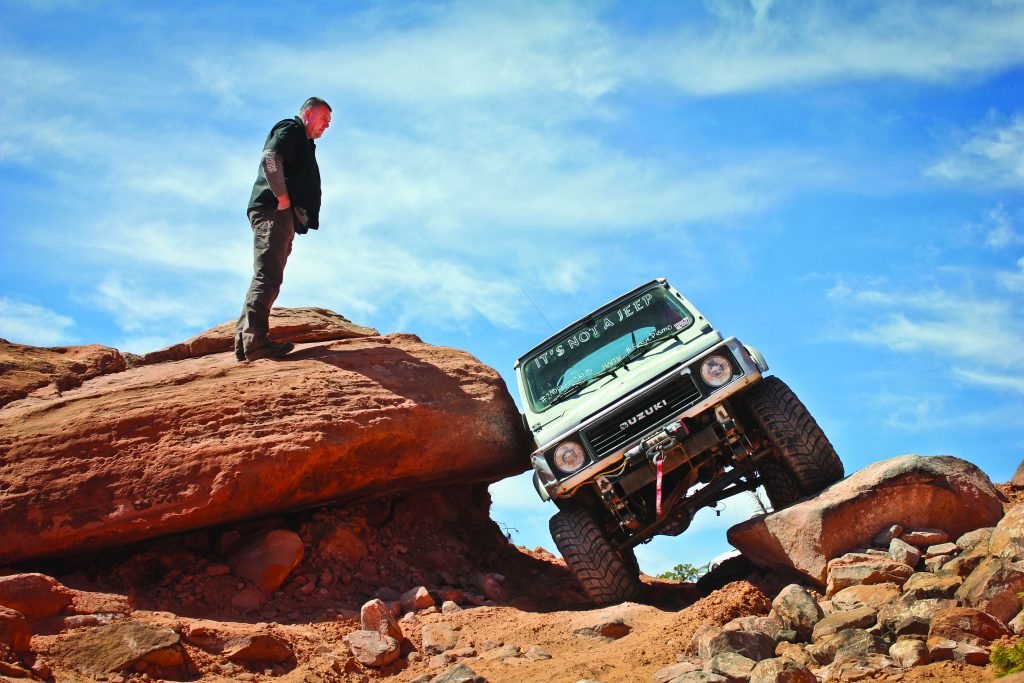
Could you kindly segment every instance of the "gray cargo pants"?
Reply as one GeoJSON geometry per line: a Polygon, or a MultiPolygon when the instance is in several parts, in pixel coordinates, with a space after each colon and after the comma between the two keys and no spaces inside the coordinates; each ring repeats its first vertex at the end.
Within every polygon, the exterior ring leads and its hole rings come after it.
{"type": "Polygon", "coordinates": [[[278,211],[270,209],[251,209],[248,214],[254,237],[253,277],[247,293],[241,315],[236,325],[235,342],[235,353],[255,351],[269,342],[269,316],[271,308],[279,293],[287,260],[291,252],[294,235],[294,215],[292,209],[278,211]]]}

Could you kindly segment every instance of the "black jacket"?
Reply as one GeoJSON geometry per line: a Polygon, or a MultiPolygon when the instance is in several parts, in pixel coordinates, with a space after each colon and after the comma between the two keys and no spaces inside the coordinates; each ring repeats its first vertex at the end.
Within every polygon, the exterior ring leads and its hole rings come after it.
{"type": "MultiPolygon", "coordinates": [[[[319,225],[319,213],[321,205],[321,179],[315,155],[315,142],[307,137],[301,118],[297,116],[279,122],[271,129],[264,146],[264,151],[274,149],[282,160],[286,186],[293,206],[304,210],[308,220],[305,227],[296,222],[296,232],[303,233],[308,229],[317,229],[319,225]]],[[[278,200],[270,188],[261,161],[257,179],[253,188],[248,208],[276,209],[278,200]]]]}

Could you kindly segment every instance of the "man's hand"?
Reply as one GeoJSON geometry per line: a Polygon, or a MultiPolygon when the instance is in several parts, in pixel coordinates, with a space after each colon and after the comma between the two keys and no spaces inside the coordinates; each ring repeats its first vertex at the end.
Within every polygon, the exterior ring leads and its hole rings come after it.
{"type": "Polygon", "coordinates": [[[290,196],[286,194],[276,196],[278,200],[277,211],[286,210],[291,208],[291,203],[290,196]]]}

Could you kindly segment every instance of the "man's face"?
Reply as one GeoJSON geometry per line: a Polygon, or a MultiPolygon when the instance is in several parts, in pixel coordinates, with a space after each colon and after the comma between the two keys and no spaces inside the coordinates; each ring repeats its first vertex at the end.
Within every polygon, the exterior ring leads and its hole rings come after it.
{"type": "Polygon", "coordinates": [[[307,110],[303,114],[303,120],[308,137],[312,139],[316,139],[320,138],[329,126],[331,122],[331,112],[327,107],[321,106],[314,106],[307,110]]]}

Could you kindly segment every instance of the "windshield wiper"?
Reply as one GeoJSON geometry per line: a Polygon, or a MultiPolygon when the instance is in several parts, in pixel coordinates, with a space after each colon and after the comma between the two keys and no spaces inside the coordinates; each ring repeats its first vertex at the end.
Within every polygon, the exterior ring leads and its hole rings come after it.
{"type": "Polygon", "coordinates": [[[602,377],[615,373],[619,366],[616,366],[600,372],[574,384],[561,391],[553,397],[549,404],[549,406],[557,403],[578,393],[588,386],[602,377]]]}

